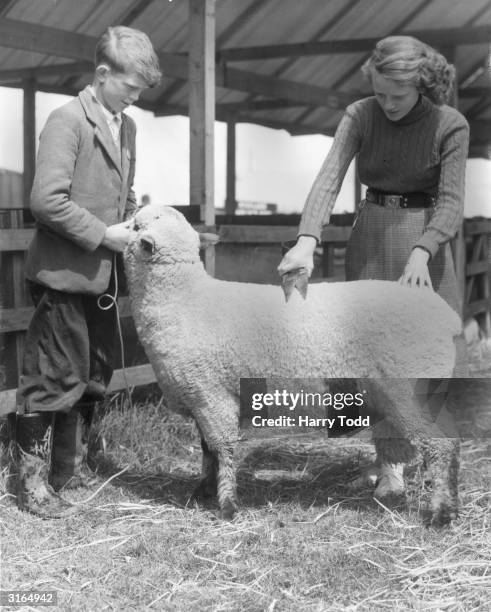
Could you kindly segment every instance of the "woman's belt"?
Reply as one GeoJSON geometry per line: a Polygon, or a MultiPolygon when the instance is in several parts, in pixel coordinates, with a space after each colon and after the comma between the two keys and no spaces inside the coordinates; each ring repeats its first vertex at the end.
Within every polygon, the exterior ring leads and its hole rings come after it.
{"type": "Polygon", "coordinates": [[[392,194],[368,188],[365,197],[366,201],[388,208],[428,208],[435,206],[435,197],[430,194],[422,192],[415,192],[403,194],[392,194]]]}

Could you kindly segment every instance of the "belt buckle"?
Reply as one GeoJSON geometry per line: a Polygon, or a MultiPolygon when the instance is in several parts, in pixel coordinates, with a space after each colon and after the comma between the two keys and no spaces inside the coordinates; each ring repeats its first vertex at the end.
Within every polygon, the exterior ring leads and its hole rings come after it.
{"type": "Polygon", "coordinates": [[[400,195],[386,195],[384,199],[385,199],[385,207],[391,209],[400,208],[401,206],[402,201],[403,197],[400,195]]]}

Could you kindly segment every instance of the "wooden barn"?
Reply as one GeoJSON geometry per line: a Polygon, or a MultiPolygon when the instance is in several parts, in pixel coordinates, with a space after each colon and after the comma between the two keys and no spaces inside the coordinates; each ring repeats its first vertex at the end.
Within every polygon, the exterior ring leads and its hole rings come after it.
{"type": "MultiPolygon", "coordinates": [[[[190,115],[190,190],[186,217],[195,224],[214,228],[221,235],[221,245],[206,250],[207,270],[221,278],[273,283],[272,274],[259,271],[276,268],[282,241],[295,238],[299,215],[236,216],[235,172],[236,164],[236,125],[244,122],[285,130],[293,135],[320,134],[332,136],[347,104],[370,94],[359,70],[377,40],[390,34],[410,33],[437,48],[457,66],[458,82],[453,101],[471,124],[471,156],[489,158],[491,138],[491,87],[488,65],[491,36],[491,0],[370,0],[117,0],[0,0],[0,86],[23,89],[23,112],[24,174],[0,172],[0,250],[2,295],[0,333],[4,388],[0,395],[0,415],[12,410],[23,336],[32,313],[23,278],[24,253],[33,232],[27,208],[35,164],[35,95],[37,91],[75,95],[91,80],[93,51],[97,39],[107,26],[123,24],[146,31],[158,51],[164,77],[160,86],[146,91],[136,105],[159,116],[190,115]],[[214,191],[214,120],[227,123],[227,192],[225,214],[216,215],[214,191]]],[[[486,335],[491,332],[490,255],[491,219],[466,220],[453,246],[459,280],[465,296],[464,318],[476,317],[486,335]]],[[[350,233],[350,217],[335,218],[323,233],[320,275],[328,280],[339,276],[337,260],[350,233]]],[[[149,366],[142,364],[127,369],[130,386],[153,381],[149,366]]],[[[113,377],[112,390],[124,387],[121,369],[113,377]]],[[[129,318],[128,302],[121,298],[120,316],[129,318]]],[[[358,200],[362,189],[356,180],[352,186],[358,200]]]]}

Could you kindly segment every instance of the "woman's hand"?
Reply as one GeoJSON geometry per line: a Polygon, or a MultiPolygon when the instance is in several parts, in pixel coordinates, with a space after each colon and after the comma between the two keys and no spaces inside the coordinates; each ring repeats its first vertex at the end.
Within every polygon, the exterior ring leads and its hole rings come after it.
{"type": "Polygon", "coordinates": [[[304,268],[308,270],[309,277],[313,269],[313,255],[317,242],[315,238],[311,236],[300,236],[297,241],[296,245],[289,250],[284,256],[277,269],[280,275],[284,275],[288,271],[300,268],[304,268]]]}
{"type": "Polygon", "coordinates": [[[428,263],[430,255],[426,250],[416,247],[412,251],[407,261],[403,275],[399,279],[400,284],[414,288],[429,289],[433,290],[431,279],[429,274],[428,263]]]}

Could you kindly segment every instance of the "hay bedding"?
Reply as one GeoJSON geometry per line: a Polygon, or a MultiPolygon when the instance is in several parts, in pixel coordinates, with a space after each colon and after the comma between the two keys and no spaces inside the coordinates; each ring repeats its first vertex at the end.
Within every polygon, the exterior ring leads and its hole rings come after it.
{"type": "MultiPolygon", "coordinates": [[[[328,440],[318,434],[310,439],[275,440],[241,446],[238,455],[242,513],[231,523],[218,522],[212,513],[187,502],[200,471],[199,438],[193,424],[177,415],[168,416],[156,404],[139,405],[142,418],[136,420],[135,446],[131,449],[128,428],[131,419],[130,411],[122,401],[102,419],[100,431],[108,433],[107,453],[97,464],[107,479],[129,464],[130,468],[91,499],[82,518],[63,521],[44,521],[18,512],[5,489],[1,495],[3,572],[2,588],[57,590],[62,609],[241,610],[408,610],[483,611],[491,608],[491,543],[490,538],[491,442],[489,437],[462,443],[461,516],[451,527],[440,532],[422,529],[418,512],[426,497],[424,480],[414,467],[409,470],[409,507],[402,510],[382,507],[371,499],[371,490],[352,492],[343,484],[373,459],[373,448],[368,442],[368,431],[349,439],[328,440]]],[[[471,347],[473,376],[491,375],[491,342],[471,347]]],[[[88,498],[87,493],[74,492],[73,500],[88,498]]]]}

